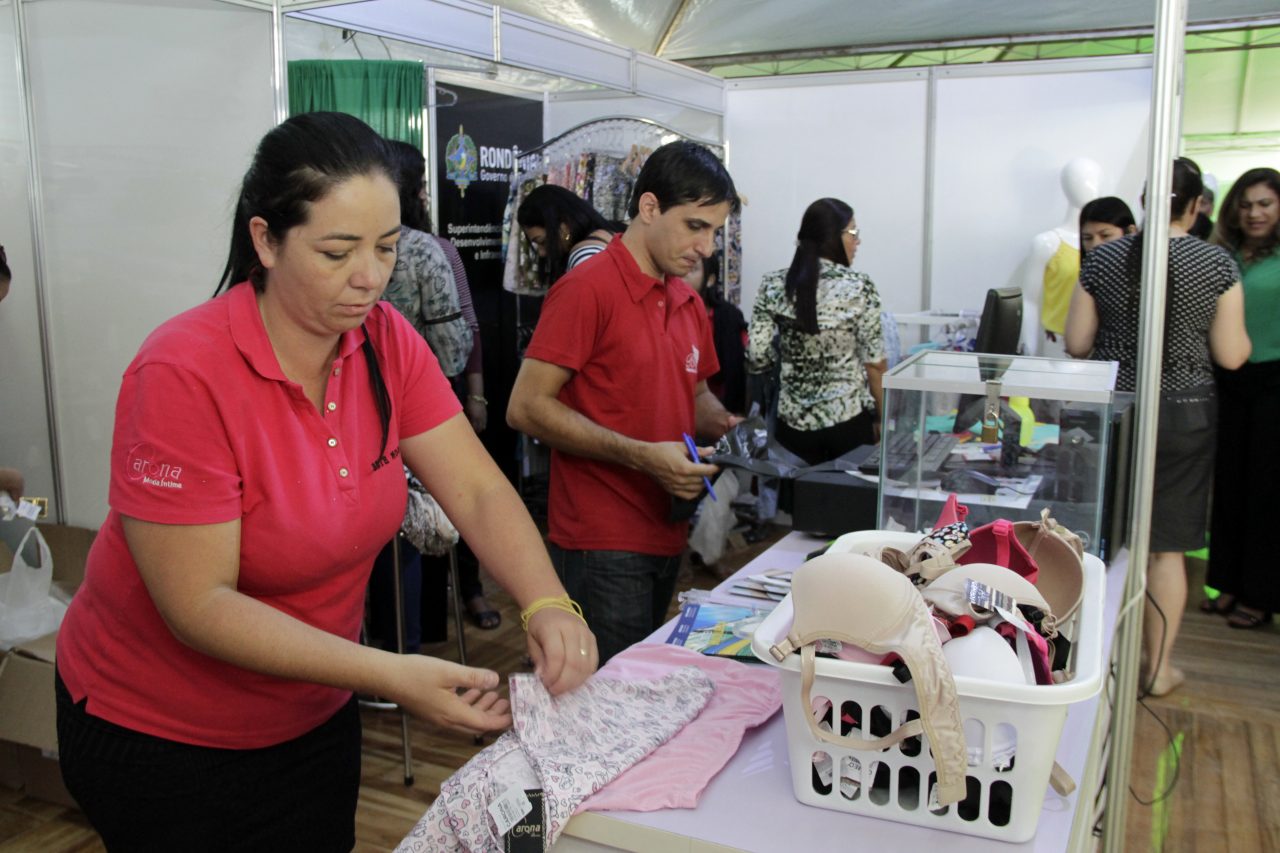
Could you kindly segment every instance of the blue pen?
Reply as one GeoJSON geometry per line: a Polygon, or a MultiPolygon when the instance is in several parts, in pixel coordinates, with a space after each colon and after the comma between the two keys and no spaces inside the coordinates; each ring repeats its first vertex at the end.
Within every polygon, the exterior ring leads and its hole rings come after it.
{"type": "MultiPolygon", "coordinates": [[[[697,464],[701,464],[702,460],[699,454],[693,438],[688,433],[681,433],[684,441],[691,455],[692,461],[697,464]]],[[[718,500],[710,481],[705,475],[702,479],[712,500],[717,502],[718,500]]]]}

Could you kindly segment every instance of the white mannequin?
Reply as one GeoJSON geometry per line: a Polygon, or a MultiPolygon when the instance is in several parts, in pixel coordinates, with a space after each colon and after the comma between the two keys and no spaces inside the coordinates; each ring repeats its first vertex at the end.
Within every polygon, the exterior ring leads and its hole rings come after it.
{"type": "Polygon", "coordinates": [[[1023,321],[1022,342],[1027,354],[1066,357],[1060,334],[1055,341],[1049,339],[1049,332],[1041,327],[1042,291],[1046,266],[1064,243],[1079,250],[1079,216],[1081,208],[1088,202],[1101,196],[1102,168],[1097,162],[1085,157],[1077,157],[1066,163],[1061,174],[1061,185],[1068,202],[1068,209],[1062,224],[1033,238],[1030,254],[1023,267],[1023,321]]]}

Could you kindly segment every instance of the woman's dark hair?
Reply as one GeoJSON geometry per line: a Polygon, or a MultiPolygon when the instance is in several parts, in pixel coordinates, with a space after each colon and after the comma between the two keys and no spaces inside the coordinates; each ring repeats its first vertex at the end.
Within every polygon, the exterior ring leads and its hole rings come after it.
{"type": "Polygon", "coordinates": [[[708,148],[691,141],[681,140],[663,145],[650,154],[637,177],[628,208],[628,215],[634,219],[638,214],[640,197],[647,192],[654,194],[662,212],[682,204],[716,205],[726,202],[730,203],[731,213],[739,213],[741,204],[732,179],[722,163],[708,148]]]}
{"type": "MultiPolygon", "coordinates": [[[[248,222],[257,216],[266,221],[271,239],[281,242],[289,230],[307,222],[310,205],[326,197],[336,186],[356,176],[381,175],[396,183],[397,169],[385,141],[365,123],[348,114],[335,112],[311,112],[293,116],[267,133],[261,141],[243,181],[234,216],[228,258],[215,294],[248,279],[256,290],[263,291],[267,280],[252,241],[248,222]]],[[[382,454],[386,451],[392,407],[374,348],[366,333],[362,347],[382,425],[382,454]]]]}
{"type": "Polygon", "coordinates": [[[853,209],[845,202],[832,198],[822,198],[810,204],[803,214],[797,238],[797,246],[785,279],[785,294],[794,304],[797,324],[806,334],[816,334],[818,330],[816,297],[820,268],[819,260],[824,259],[843,265],[848,263],[848,255],[844,247],[842,233],[853,219],[853,209]]]}
{"type": "MultiPolygon", "coordinates": [[[[1216,221],[1212,241],[1232,252],[1240,252],[1244,246],[1245,237],[1240,225],[1240,204],[1245,192],[1258,184],[1265,184],[1280,197],[1280,172],[1272,168],[1262,167],[1248,170],[1237,179],[1225,196],[1216,221]]],[[[1254,259],[1270,255],[1280,243],[1280,222],[1270,236],[1261,246],[1254,248],[1253,255],[1254,259]]]]}
{"type": "Polygon", "coordinates": [[[1187,212],[1188,208],[1198,204],[1204,188],[1201,168],[1192,160],[1185,157],[1179,157],[1174,160],[1172,179],[1172,191],[1171,219],[1179,218],[1187,212]]]}
{"type": "Polygon", "coordinates": [[[721,263],[720,252],[716,251],[702,259],[702,286],[700,295],[706,305],[714,307],[724,301],[723,290],[723,282],[720,275],[721,263]]]}
{"type": "Polygon", "coordinates": [[[423,152],[411,144],[402,141],[386,139],[397,166],[396,181],[399,193],[402,224],[410,228],[427,233],[432,233],[432,223],[421,193],[425,185],[425,161],[423,152]]]}
{"type": "Polygon", "coordinates": [[[1085,204],[1080,213],[1079,220],[1079,228],[1081,232],[1081,248],[1083,254],[1083,231],[1086,224],[1091,222],[1109,224],[1126,231],[1136,224],[1132,211],[1122,199],[1112,196],[1095,199],[1085,204]]]}
{"type": "Polygon", "coordinates": [[[10,281],[12,277],[12,273],[7,263],[7,256],[3,246],[0,246],[0,280],[6,281],[10,281]]]}
{"type": "Polygon", "coordinates": [[[621,230],[618,224],[610,222],[588,202],[569,190],[552,184],[545,184],[532,190],[520,204],[516,214],[516,221],[521,228],[540,227],[546,231],[546,258],[542,266],[547,284],[552,284],[565,273],[568,260],[567,253],[561,246],[560,235],[562,226],[567,230],[569,246],[573,246],[598,230],[614,233],[621,230]]]}

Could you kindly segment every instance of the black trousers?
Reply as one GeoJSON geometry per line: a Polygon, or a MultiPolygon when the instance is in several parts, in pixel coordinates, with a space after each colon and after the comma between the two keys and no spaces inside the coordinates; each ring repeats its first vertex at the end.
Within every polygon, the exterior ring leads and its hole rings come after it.
{"type": "Polygon", "coordinates": [[[1280,360],[1246,364],[1237,371],[1216,370],[1219,394],[1216,465],[1210,529],[1210,555],[1207,577],[1208,585],[1237,597],[1244,605],[1268,612],[1280,612],[1280,584],[1276,579],[1274,560],[1268,557],[1266,547],[1276,521],[1275,494],[1280,478],[1280,446],[1275,425],[1280,422],[1280,360]]]}
{"type": "Polygon", "coordinates": [[[66,786],[112,853],[248,851],[350,851],[355,843],[354,826],[360,779],[361,725],[355,698],[319,727],[291,741],[261,749],[237,750],[194,746],[136,732],[88,714],[85,700],[75,704],[60,676],[55,679],[60,764],[66,786]]]}

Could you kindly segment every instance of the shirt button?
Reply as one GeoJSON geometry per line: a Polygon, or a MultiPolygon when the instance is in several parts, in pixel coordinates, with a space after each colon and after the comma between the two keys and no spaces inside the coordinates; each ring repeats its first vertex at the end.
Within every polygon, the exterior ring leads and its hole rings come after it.
{"type": "Polygon", "coordinates": [[[326,407],[328,411],[335,411],[338,405],[334,402],[329,402],[326,407]]]}
{"type": "Polygon", "coordinates": [[[334,438],[330,438],[327,443],[329,447],[337,447],[338,441],[334,438]]]}
{"type": "Polygon", "coordinates": [[[345,467],[339,469],[339,473],[340,477],[345,478],[349,476],[349,470],[345,467]]]}
{"type": "Polygon", "coordinates": [[[338,368],[334,368],[333,372],[333,376],[338,377],[336,376],[340,376],[341,372],[341,368],[340,367],[338,368]]]}
{"type": "Polygon", "coordinates": [[[665,304],[664,300],[658,300],[657,305],[660,308],[665,306],[665,304]]]}

